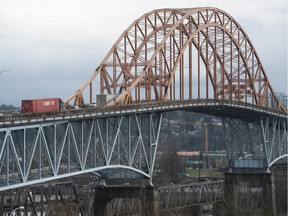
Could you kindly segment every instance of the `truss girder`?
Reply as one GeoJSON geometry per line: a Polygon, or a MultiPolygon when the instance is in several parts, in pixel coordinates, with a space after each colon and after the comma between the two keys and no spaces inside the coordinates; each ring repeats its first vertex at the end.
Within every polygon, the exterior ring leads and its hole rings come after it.
{"type": "Polygon", "coordinates": [[[20,127],[10,127],[0,133],[0,191],[41,182],[57,179],[90,172],[95,172],[104,178],[115,173],[121,173],[122,170],[131,171],[126,173],[127,177],[133,177],[133,173],[137,173],[143,177],[151,179],[153,171],[161,126],[162,114],[156,113],[142,114],[122,115],[115,117],[94,118],[73,120],[51,123],[45,123],[33,126],[29,125],[20,127]],[[107,170],[113,170],[110,174],[107,170]]]}
{"type": "Polygon", "coordinates": [[[163,9],[155,10],[145,14],[131,24],[118,39],[90,79],[74,94],[64,102],[68,103],[75,98],[74,103],[81,103],[83,99],[83,92],[89,85],[90,103],[95,94],[114,94],[118,96],[108,105],[112,106],[119,102],[123,103],[140,102],[141,100],[150,101],[205,99],[219,99],[243,102],[287,112],[280,102],[270,84],[264,68],[252,43],[245,31],[233,17],[220,9],[208,7],[202,8],[180,9],[163,9]]]}
{"type": "Polygon", "coordinates": [[[256,121],[250,122],[246,122],[239,119],[235,119],[223,118],[222,124],[224,127],[224,133],[223,133],[226,146],[227,155],[231,166],[234,160],[239,159],[250,159],[263,160],[268,168],[281,158],[288,157],[288,153],[287,148],[288,146],[287,119],[281,118],[263,117],[256,121]]]}
{"type": "Polygon", "coordinates": [[[93,196],[92,189],[89,185],[84,188],[86,193],[86,197],[83,196],[83,191],[77,193],[76,188],[71,182],[66,182],[55,184],[55,182],[50,185],[38,185],[31,187],[18,188],[13,190],[8,190],[0,193],[0,198],[2,205],[0,209],[0,215],[10,215],[13,210],[20,206],[24,206],[25,209],[22,215],[54,215],[56,210],[63,212],[69,211],[68,215],[69,214],[75,213],[76,210],[79,215],[88,215],[90,208],[84,208],[88,205],[84,202],[90,202],[89,199],[93,201],[93,196]],[[58,207],[61,205],[62,209],[58,207]]]}
{"type": "Polygon", "coordinates": [[[173,209],[185,208],[190,206],[202,204],[209,203],[217,202],[223,199],[223,193],[224,181],[215,181],[217,182],[201,183],[197,183],[186,185],[177,186],[177,185],[162,187],[158,189],[159,204],[159,208],[161,212],[169,212],[173,209]]]}
{"type": "Polygon", "coordinates": [[[269,167],[271,166],[280,159],[284,157],[288,157],[288,141],[287,124],[287,120],[282,120],[275,118],[267,117],[265,118],[261,118],[260,124],[261,126],[262,137],[263,141],[262,140],[264,150],[265,160],[269,167]]]}

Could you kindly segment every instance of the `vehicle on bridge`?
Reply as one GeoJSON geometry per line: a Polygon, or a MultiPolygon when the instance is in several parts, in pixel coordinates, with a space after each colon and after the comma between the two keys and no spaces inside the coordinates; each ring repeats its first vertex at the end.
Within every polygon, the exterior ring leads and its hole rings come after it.
{"type": "Polygon", "coordinates": [[[59,98],[41,98],[37,99],[34,99],[22,100],[21,111],[22,113],[45,112],[49,112],[62,110],[64,108],[64,104],[62,100],[59,98]]]}

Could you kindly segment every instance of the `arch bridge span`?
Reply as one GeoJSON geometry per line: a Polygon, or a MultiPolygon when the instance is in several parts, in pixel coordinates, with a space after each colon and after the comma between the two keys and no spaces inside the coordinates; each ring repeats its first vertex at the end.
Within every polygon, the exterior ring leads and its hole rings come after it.
{"type": "Polygon", "coordinates": [[[166,101],[171,100],[214,99],[248,103],[262,107],[271,108],[288,113],[280,102],[271,85],[258,55],[251,41],[246,33],[236,20],[226,12],[217,8],[205,7],[203,8],[163,9],[154,10],[145,14],[135,21],[123,32],[89,80],[71,96],[65,100],[66,105],[72,102],[76,105],[85,105],[84,98],[91,103],[95,101],[97,94],[115,94],[115,99],[106,105],[112,106],[116,103],[141,103],[141,101],[166,101]]]}
{"type": "Polygon", "coordinates": [[[184,110],[215,115],[222,118],[223,137],[230,166],[243,152],[251,151],[254,159],[262,160],[267,169],[277,160],[288,156],[287,111],[280,102],[270,84],[261,62],[248,36],[234,18],[219,8],[203,8],[179,9],[163,9],[155,10],[143,15],[129,26],[118,39],[100,65],[86,83],[70,97],[65,100],[65,104],[85,105],[84,98],[93,103],[97,95],[111,95],[115,97],[102,106],[70,111],[61,111],[54,113],[39,113],[5,116],[0,119],[0,191],[72,176],[89,172],[93,172],[102,177],[138,178],[143,177],[152,180],[163,113],[178,110],[184,110]]]}

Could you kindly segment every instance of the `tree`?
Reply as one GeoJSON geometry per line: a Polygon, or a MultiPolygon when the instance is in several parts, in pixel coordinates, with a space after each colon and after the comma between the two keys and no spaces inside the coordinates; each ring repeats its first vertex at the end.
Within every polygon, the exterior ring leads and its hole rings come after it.
{"type": "Polygon", "coordinates": [[[159,163],[160,176],[158,178],[161,184],[169,184],[174,183],[174,184],[178,183],[181,178],[181,174],[185,173],[186,169],[186,163],[183,158],[176,154],[179,147],[175,144],[171,145],[167,145],[162,147],[160,151],[161,151],[161,153],[157,160],[158,160],[157,163],[159,163]]]}

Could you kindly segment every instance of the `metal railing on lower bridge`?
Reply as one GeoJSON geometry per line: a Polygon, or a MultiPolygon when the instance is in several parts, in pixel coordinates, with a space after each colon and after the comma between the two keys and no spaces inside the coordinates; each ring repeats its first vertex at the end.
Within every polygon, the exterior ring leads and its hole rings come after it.
{"type": "Polygon", "coordinates": [[[224,180],[217,181],[202,182],[185,185],[172,185],[158,188],[159,206],[160,212],[169,212],[174,209],[185,208],[191,206],[195,206],[201,204],[209,203],[213,203],[219,201],[223,199],[224,193],[224,180]]]}

